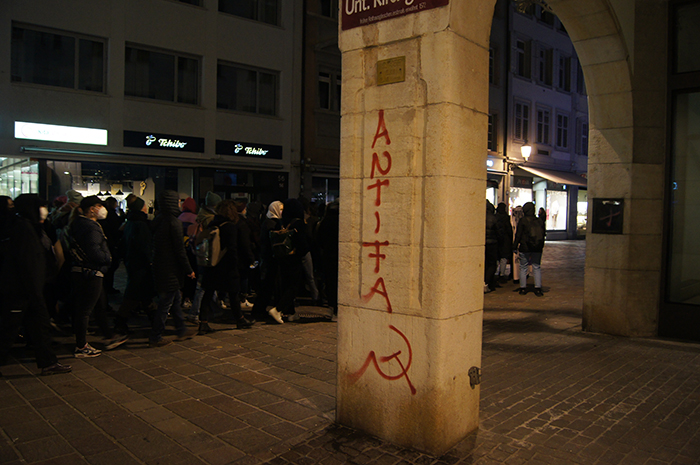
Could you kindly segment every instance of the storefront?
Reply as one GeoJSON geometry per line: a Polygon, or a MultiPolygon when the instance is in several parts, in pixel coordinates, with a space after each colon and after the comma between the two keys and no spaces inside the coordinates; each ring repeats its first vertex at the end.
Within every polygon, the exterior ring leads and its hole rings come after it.
{"type": "Polygon", "coordinates": [[[49,200],[65,194],[69,190],[76,190],[84,195],[113,196],[122,203],[131,192],[143,198],[151,208],[158,193],[166,189],[173,189],[202,203],[207,192],[212,191],[224,198],[246,198],[250,201],[257,200],[266,204],[274,200],[285,200],[289,194],[289,173],[284,171],[282,146],[223,140],[216,140],[216,158],[203,159],[205,140],[199,137],[130,130],[123,131],[124,152],[116,153],[93,146],[94,150],[69,149],[61,143],[98,145],[107,145],[107,130],[103,131],[103,142],[94,140],[94,129],[27,123],[16,123],[15,139],[30,139],[20,147],[21,156],[11,155],[0,157],[0,194],[15,197],[22,193],[36,193],[49,200]]]}
{"type": "Polygon", "coordinates": [[[587,205],[586,179],[573,173],[548,170],[519,165],[513,169],[509,201],[510,209],[523,205],[527,202],[535,202],[536,212],[542,207],[546,213],[546,227],[548,240],[576,239],[585,237],[587,225],[587,205]]]}

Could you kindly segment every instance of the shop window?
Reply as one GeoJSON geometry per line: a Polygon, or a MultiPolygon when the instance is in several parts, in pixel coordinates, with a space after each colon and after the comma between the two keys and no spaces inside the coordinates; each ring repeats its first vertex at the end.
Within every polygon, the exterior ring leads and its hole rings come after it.
{"type": "Polygon", "coordinates": [[[551,129],[551,114],[549,110],[542,108],[537,108],[537,136],[536,140],[538,144],[550,145],[551,141],[550,139],[551,129]]]}
{"type": "Polygon", "coordinates": [[[530,108],[529,104],[520,102],[515,102],[514,120],[514,137],[518,140],[527,140],[529,130],[530,108]]]}
{"type": "Polygon", "coordinates": [[[493,152],[497,152],[498,148],[497,137],[497,116],[493,114],[488,114],[488,138],[487,147],[489,151],[493,152]]]}
{"type": "Polygon", "coordinates": [[[537,51],[536,60],[536,79],[541,85],[550,86],[552,85],[552,64],[553,50],[542,46],[540,46],[537,51]]]}
{"type": "Polygon", "coordinates": [[[129,96],[189,104],[195,105],[199,103],[199,71],[200,65],[198,59],[170,53],[159,52],[127,46],[125,56],[125,95],[129,96]]]}
{"type": "Polygon", "coordinates": [[[26,158],[21,159],[0,157],[0,195],[10,196],[13,199],[22,194],[32,193],[35,194],[39,193],[39,169],[37,161],[26,158]]]}
{"type": "Polygon", "coordinates": [[[320,0],[320,10],[322,15],[330,18],[337,19],[338,17],[338,13],[339,9],[338,4],[338,0],[320,0]]]}
{"type": "Polygon", "coordinates": [[[567,92],[571,91],[571,58],[565,55],[560,54],[558,61],[558,84],[557,82],[558,89],[567,92]]]}
{"type": "Polygon", "coordinates": [[[587,190],[579,188],[578,192],[577,207],[577,236],[582,236],[586,234],[587,228],[587,211],[588,205],[587,190]]]}
{"type": "Polygon", "coordinates": [[[519,206],[523,206],[525,203],[533,201],[533,192],[532,188],[511,187],[510,191],[509,204],[511,212],[515,207],[519,206]]]}
{"type": "Polygon", "coordinates": [[[566,230],[568,197],[568,192],[564,191],[554,191],[548,190],[546,197],[547,212],[546,229],[549,230],[566,230]]]}
{"type": "Polygon", "coordinates": [[[106,67],[105,40],[87,37],[75,34],[60,33],[21,26],[13,26],[11,45],[11,81],[105,93],[105,71],[106,67]]]}
{"type": "Polygon", "coordinates": [[[515,58],[516,75],[528,79],[531,77],[531,42],[519,39],[516,39],[514,52],[515,58]]]}
{"type": "Polygon", "coordinates": [[[587,120],[583,118],[579,118],[577,122],[577,136],[576,153],[579,155],[588,156],[588,132],[589,132],[587,120]]]}
{"type": "Polygon", "coordinates": [[[219,11],[225,13],[273,25],[279,25],[280,16],[279,11],[279,0],[219,0],[219,11]]]}
{"type": "Polygon", "coordinates": [[[568,115],[561,114],[557,114],[557,131],[556,144],[558,148],[566,150],[569,146],[568,139],[569,118],[568,115]]]}
{"type": "Polygon", "coordinates": [[[245,67],[238,65],[219,63],[217,71],[217,108],[267,115],[277,115],[277,102],[279,90],[279,80],[277,72],[245,67]]]}

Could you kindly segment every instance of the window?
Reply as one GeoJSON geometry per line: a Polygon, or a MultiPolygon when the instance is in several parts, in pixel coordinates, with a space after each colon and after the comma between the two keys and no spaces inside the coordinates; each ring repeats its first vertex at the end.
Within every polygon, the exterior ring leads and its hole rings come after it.
{"type": "Polygon", "coordinates": [[[340,111],[340,104],[341,78],[340,73],[335,73],[320,71],[318,74],[318,107],[322,109],[336,111],[340,111]]]}
{"type": "Polygon", "coordinates": [[[199,103],[199,60],[171,53],[159,52],[127,46],[125,56],[125,95],[144,98],[196,105],[199,103]]]}
{"type": "Polygon", "coordinates": [[[241,17],[274,25],[279,25],[280,14],[279,13],[279,0],[219,0],[219,11],[225,13],[241,17]]]}
{"type": "Polygon", "coordinates": [[[514,118],[515,116],[514,133],[515,139],[520,140],[527,140],[528,136],[529,126],[530,110],[529,112],[530,106],[526,103],[516,102],[515,107],[514,118]]]}
{"type": "Polygon", "coordinates": [[[537,143],[549,145],[551,143],[550,139],[551,129],[551,115],[549,109],[539,108],[537,110],[537,143]]]}
{"type": "Polygon", "coordinates": [[[588,124],[586,119],[579,118],[577,122],[577,140],[576,153],[579,155],[588,156],[588,124]]]}
{"type": "Polygon", "coordinates": [[[580,63],[577,63],[577,93],[581,95],[587,95],[585,83],[585,79],[583,73],[582,67],[580,63]]]}
{"type": "Polygon", "coordinates": [[[497,135],[497,116],[493,114],[488,114],[488,142],[487,147],[489,151],[493,152],[497,152],[498,148],[497,135]]]}
{"type": "Polygon", "coordinates": [[[568,149],[568,133],[569,119],[568,115],[561,114],[557,114],[557,133],[556,144],[558,148],[564,149],[568,149]]]}
{"type": "Polygon", "coordinates": [[[536,59],[536,79],[540,84],[550,86],[552,85],[552,57],[553,53],[552,49],[542,47],[538,47],[536,59]]]}
{"type": "Polygon", "coordinates": [[[571,58],[565,55],[559,55],[558,64],[558,81],[557,85],[560,90],[567,92],[571,91],[571,58]]]}
{"type": "Polygon", "coordinates": [[[531,49],[530,42],[518,39],[515,43],[515,51],[516,69],[515,71],[518,76],[530,79],[531,75],[531,61],[530,57],[531,49]]]}
{"type": "Polygon", "coordinates": [[[75,34],[59,33],[36,29],[13,26],[11,46],[11,81],[99,92],[105,92],[105,41],[101,39],[89,38],[75,34]]]}
{"type": "Polygon", "coordinates": [[[553,26],[555,22],[555,15],[552,13],[546,10],[541,6],[537,6],[535,11],[535,15],[538,20],[550,26],[553,26]]]}
{"type": "Polygon", "coordinates": [[[322,15],[328,17],[333,18],[337,20],[339,7],[338,6],[338,0],[320,0],[320,11],[322,15]]]}
{"type": "Polygon", "coordinates": [[[245,67],[238,65],[219,63],[217,69],[217,108],[226,109],[268,115],[277,115],[278,77],[277,72],[245,67]]]}

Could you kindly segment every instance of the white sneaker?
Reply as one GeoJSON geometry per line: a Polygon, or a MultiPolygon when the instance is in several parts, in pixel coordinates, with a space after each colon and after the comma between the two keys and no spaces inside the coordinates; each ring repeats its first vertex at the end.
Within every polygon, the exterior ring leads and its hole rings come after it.
{"type": "Polygon", "coordinates": [[[241,304],[242,309],[246,309],[248,310],[253,308],[254,304],[250,303],[246,298],[241,304]]]}
{"type": "Polygon", "coordinates": [[[82,348],[75,348],[74,355],[77,358],[81,358],[96,357],[100,355],[101,351],[92,347],[88,343],[82,348]]]}
{"type": "Polygon", "coordinates": [[[268,314],[279,324],[283,324],[284,320],[282,319],[282,315],[277,309],[273,307],[272,309],[268,310],[268,314]]]}

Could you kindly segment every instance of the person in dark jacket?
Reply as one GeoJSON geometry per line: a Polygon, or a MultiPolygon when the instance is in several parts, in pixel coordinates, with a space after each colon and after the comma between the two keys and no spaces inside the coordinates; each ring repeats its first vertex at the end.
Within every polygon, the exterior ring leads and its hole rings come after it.
{"type": "Polygon", "coordinates": [[[115,332],[124,335],[128,335],[128,320],[133,313],[140,309],[147,311],[154,295],[154,287],[151,263],[152,257],[152,234],[147,214],[147,208],[143,199],[137,197],[129,204],[126,223],[125,223],[121,240],[121,249],[127,274],[127,282],[122,303],[115,320],[115,332]]]}
{"type": "Polygon", "coordinates": [[[323,276],[324,288],[328,304],[336,313],[338,304],[338,266],[339,254],[338,250],[339,232],[339,201],[336,200],[327,206],[325,214],[323,218],[319,223],[317,233],[317,241],[320,245],[323,267],[323,276]]]}
{"type": "Polygon", "coordinates": [[[100,351],[87,343],[86,337],[90,316],[93,311],[103,336],[105,349],[110,350],[124,343],[127,339],[122,336],[115,337],[107,318],[107,300],[103,285],[103,279],[111,263],[111,256],[105,235],[97,220],[107,218],[107,211],[98,196],[89,196],[82,199],[79,207],[73,210],[65,233],[69,249],[70,260],[72,300],[74,307],[74,325],[76,344],[74,354],[76,358],[95,357],[100,355],[100,351]]]}
{"type": "Polygon", "coordinates": [[[257,294],[251,315],[258,321],[265,321],[269,315],[276,322],[280,324],[284,323],[281,313],[279,313],[273,300],[273,296],[279,299],[279,263],[272,253],[270,238],[270,231],[277,231],[282,229],[281,220],[283,205],[281,201],[274,201],[269,205],[265,220],[262,223],[260,230],[260,284],[257,290],[257,294]],[[268,311],[267,307],[273,301],[273,308],[268,311]]]}
{"type": "Polygon", "coordinates": [[[186,255],[182,225],[177,218],[180,214],[179,201],[179,194],[171,190],[165,190],[157,198],[157,215],[152,224],[153,232],[153,273],[155,288],[158,295],[158,308],[151,321],[151,331],[148,344],[152,347],[160,347],[168,344],[173,341],[163,339],[168,313],[172,314],[177,334],[176,341],[190,340],[195,333],[186,328],[181,306],[181,292],[185,278],[195,279],[195,274],[186,255]]]}
{"type": "Polygon", "coordinates": [[[497,267],[498,257],[499,228],[493,205],[486,199],[486,213],[485,236],[485,270],[484,274],[485,292],[490,292],[496,290],[496,279],[495,275],[497,267]]]}
{"type": "Polygon", "coordinates": [[[287,321],[295,321],[300,318],[295,309],[295,299],[304,278],[303,259],[310,250],[310,240],[307,233],[307,229],[304,219],[304,209],[302,203],[297,199],[286,199],[282,214],[282,227],[296,231],[292,237],[293,254],[279,258],[281,285],[281,294],[278,304],[277,310],[287,317],[287,321]]]}
{"type": "Polygon", "coordinates": [[[98,221],[102,228],[105,234],[112,259],[111,265],[105,274],[103,281],[107,294],[116,294],[120,291],[114,288],[114,275],[119,266],[121,258],[119,252],[119,246],[122,233],[121,229],[124,219],[117,211],[119,207],[117,200],[113,197],[110,197],[105,200],[104,204],[107,210],[107,217],[103,220],[98,221]]]}
{"type": "Polygon", "coordinates": [[[497,222],[499,230],[498,251],[498,269],[497,273],[500,282],[504,283],[508,280],[506,271],[507,265],[512,259],[512,249],[513,231],[510,217],[507,212],[507,208],[505,203],[501,202],[498,205],[496,213],[497,222]]]}
{"type": "Polygon", "coordinates": [[[240,222],[235,202],[229,199],[220,202],[216,208],[216,215],[207,228],[219,227],[221,251],[225,249],[225,253],[217,265],[204,268],[202,285],[205,290],[200,310],[200,316],[199,335],[214,332],[208,324],[213,295],[216,290],[222,300],[224,294],[228,294],[231,305],[230,307],[238,329],[249,328],[253,324],[244,317],[241,308],[239,299],[240,285],[239,252],[249,240],[247,230],[242,230],[239,225],[240,222]]]}
{"type": "Polygon", "coordinates": [[[59,364],[51,348],[50,321],[43,294],[45,282],[46,254],[38,233],[41,229],[39,218],[40,199],[36,195],[24,194],[17,198],[14,205],[11,199],[5,196],[0,199],[0,281],[2,285],[0,289],[0,365],[4,365],[10,350],[17,336],[19,327],[23,322],[34,347],[37,365],[41,370],[42,375],[58,374],[71,372],[71,366],[59,364]]]}
{"type": "Polygon", "coordinates": [[[527,270],[529,265],[532,265],[535,283],[535,295],[539,297],[543,295],[542,286],[541,268],[540,266],[543,248],[543,243],[534,247],[529,239],[533,234],[534,228],[540,228],[544,229],[541,224],[541,220],[535,216],[535,205],[531,202],[527,202],[523,207],[523,216],[518,223],[515,238],[513,245],[513,250],[519,251],[520,271],[520,288],[519,293],[524,296],[527,292],[526,286],[527,270]]]}

